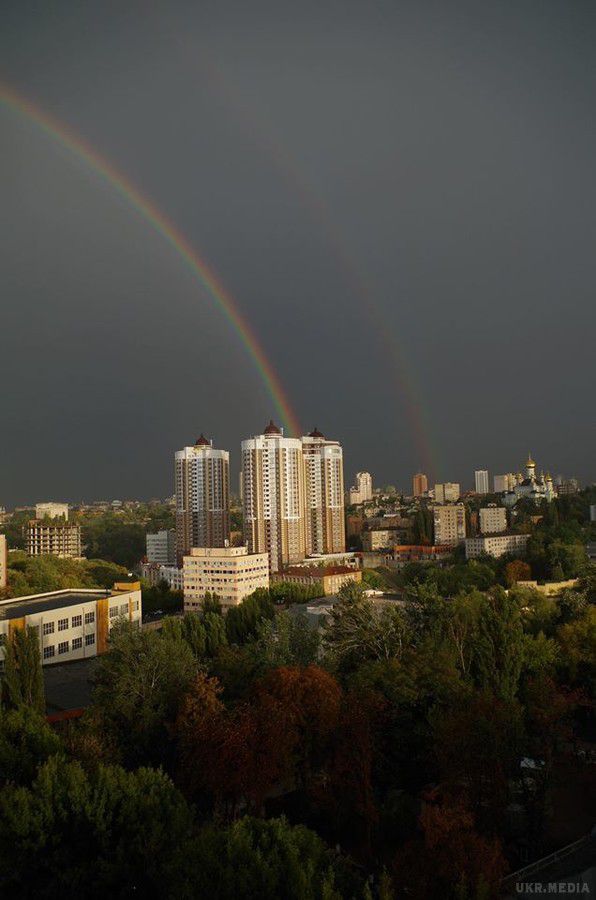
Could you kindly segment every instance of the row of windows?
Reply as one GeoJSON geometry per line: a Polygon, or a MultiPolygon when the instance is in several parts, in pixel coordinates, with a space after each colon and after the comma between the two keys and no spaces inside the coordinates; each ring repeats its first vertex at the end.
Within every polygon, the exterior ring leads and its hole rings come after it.
{"type": "MultiPolygon", "coordinates": [[[[58,655],[62,655],[69,652],[72,648],[72,652],[82,649],[83,643],[83,637],[77,637],[72,640],[72,644],[70,646],[69,641],[60,642],[58,645],[58,655]]],[[[43,648],[43,658],[46,659],[53,658],[56,654],[56,650],[55,645],[48,645],[43,648]]],[[[95,633],[90,633],[85,636],[85,646],[91,646],[95,644],[95,633]]]]}
{"type": "MultiPolygon", "coordinates": [[[[121,607],[115,606],[111,607],[109,611],[109,617],[114,618],[117,616],[124,616],[128,615],[128,603],[123,604],[119,606],[121,607]]],[[[136,609],[138,609],[138,601],[133,601],[136,605],[136,609]]]]}
{"type": "MultiPolygon", "coordinates": [[[[55,630],[55,621],[43,623],[42,631],[43,635],[53,634],[55,630]]],[[[83,619],[82,615],[77,615],[72,617],[71,622],[71,627],[81,627],[83,619]]],[[[87,612],[84,617],[85,624],[91,624],[95,622],[95,611],[87,612]]],[[[62,631],[68,629],[68,618],[58,619],[58,631],[62,631]]]]}

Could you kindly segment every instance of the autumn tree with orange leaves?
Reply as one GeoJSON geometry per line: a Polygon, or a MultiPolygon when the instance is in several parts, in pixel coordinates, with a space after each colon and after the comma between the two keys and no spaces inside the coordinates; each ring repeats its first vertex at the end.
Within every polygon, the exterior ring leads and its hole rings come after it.
{"type": "Polygon", "coordinates": [[[481,835],[477,832],[473,815],[462,798],[444,797],[437,790],[426,795],[419,819],[421,837],[406,844],[398,853],[393,868],[393,880],[399,897],[403,895],[419,900],[434,900],[438,897],[448,900],[464,897],[498,897],[499,884],[506,871],[506,865],[498,839],[481,835]]]}

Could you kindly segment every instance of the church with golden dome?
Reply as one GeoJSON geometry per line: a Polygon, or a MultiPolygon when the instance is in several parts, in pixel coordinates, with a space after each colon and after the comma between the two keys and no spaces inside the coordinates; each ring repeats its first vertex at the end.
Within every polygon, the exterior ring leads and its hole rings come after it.
{"type": "Polygon", "coordinates": [[[525,466],[525,478],[520,472],[516,477],[517,482],[512,490],[504,494],[503,501],[507,506],[514,506],[521,499],[527,498],[537,502],[545,501],[550,502],[555,496],[552,477],[549,473],[536,475],[536,464],[530,453],[525,466]]]}

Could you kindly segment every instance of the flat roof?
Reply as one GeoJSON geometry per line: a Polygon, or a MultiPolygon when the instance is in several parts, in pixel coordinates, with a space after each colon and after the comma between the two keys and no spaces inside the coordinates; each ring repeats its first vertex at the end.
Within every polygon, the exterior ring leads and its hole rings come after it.
{"type": "Polygon", "coordinates": [[[87,659],[83,659],[43,666],[43,672],[46,701],[46,713],[51,714],[60,711],[84,708],[90,704],[93,685],[93,679],[97,666],[98,660],[96,656],[87,659]]]}
{"type": "Polygon", "coordinates": [[[112,596],[112,591],[108,590],[97,589],[86,591],[75,590],[60,592],[54,592],[31,597],[15,598],[0,604],[0,621],[24,617],[29,615],[42,613],[46,611],[79,605],[102,598],[112,596]]]}

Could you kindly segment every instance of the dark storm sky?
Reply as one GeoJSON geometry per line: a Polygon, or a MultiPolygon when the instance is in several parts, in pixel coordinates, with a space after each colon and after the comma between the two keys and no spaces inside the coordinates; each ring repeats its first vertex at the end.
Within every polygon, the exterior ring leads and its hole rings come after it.
{"type": "MultiPolygon", "coordinates": [[[[596,9],[591,2],[404,2],[283,2],[37,2],[4,0],[0,32],[0,77],[82,136],[156,202],[216,270],[259,336],[304,426],[319,428],[345,445],[347,483],[357,468],[369,469],[377,481],[408,487],[412,471],[434,465],[434,477],[471,483],[475,467],[498,473],[518,468],[530,449],[540,466],[589,480],[596,478],[594,388],[596,241],[596,9]]],[[[0,505],[40,500],[167,495],[172,490],[172,453],[203,431],[232,452],[236,469],[241,438],[260,431],[274,409],[236,334],[175,253],[118,194],[38,127],[1,107],[0,505]]]]}

